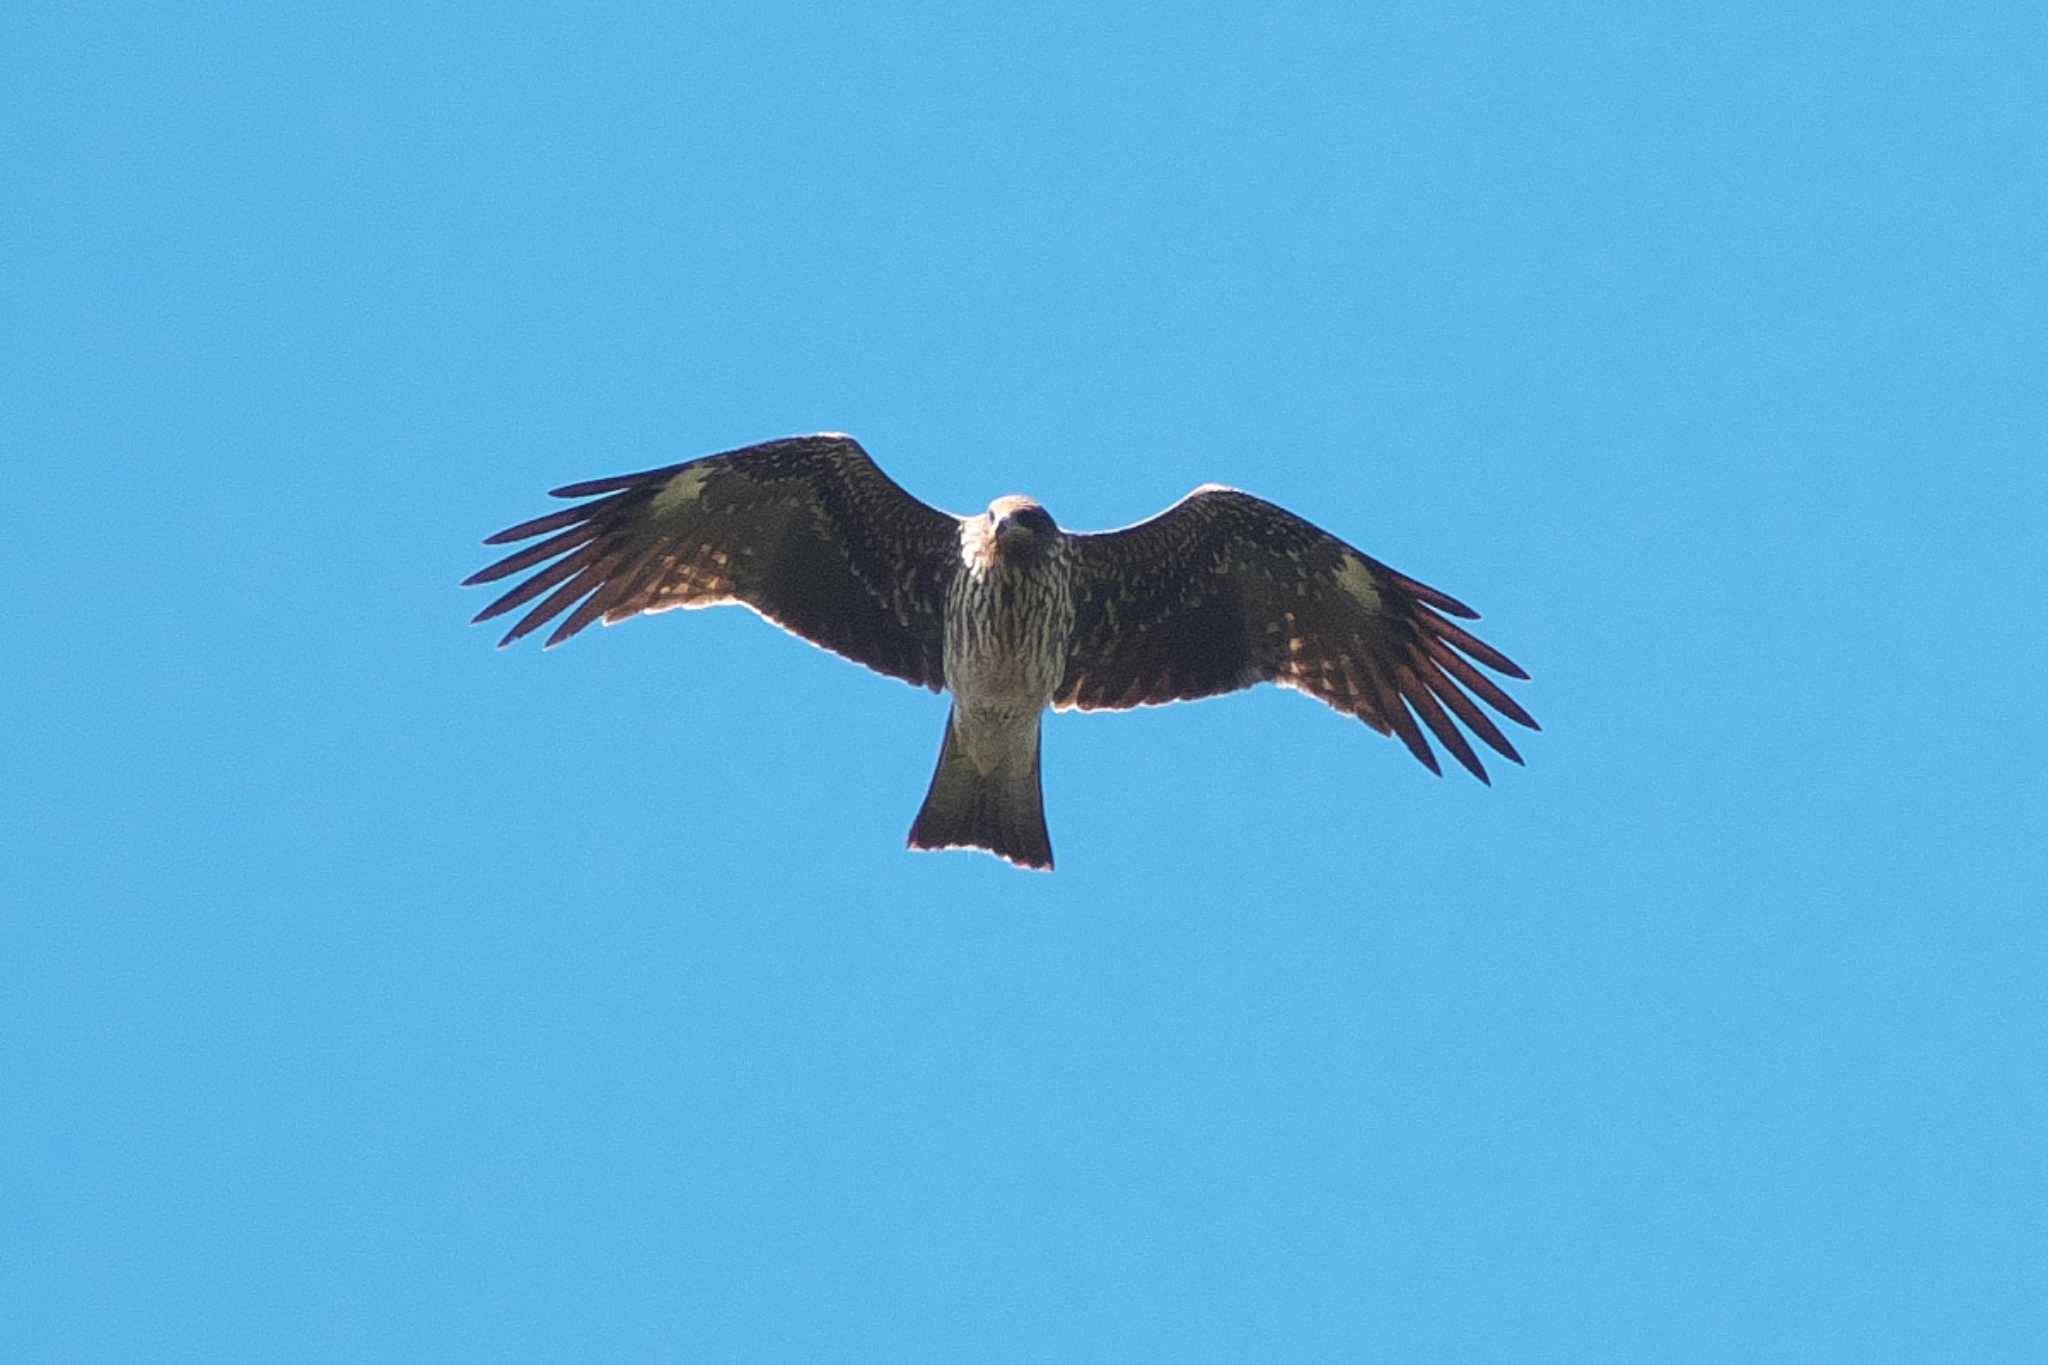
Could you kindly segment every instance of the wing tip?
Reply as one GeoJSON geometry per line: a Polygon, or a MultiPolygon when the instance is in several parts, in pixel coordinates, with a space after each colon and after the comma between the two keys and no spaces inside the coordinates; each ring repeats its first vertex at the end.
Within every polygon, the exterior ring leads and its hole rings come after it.
{"type": "Polygon", "coordinates": [[[1447,615],[1464,620],[1481,620],[1481,613],[1460,600],[1438,590],[1431,589],[1423,599],[1447,615]]]}

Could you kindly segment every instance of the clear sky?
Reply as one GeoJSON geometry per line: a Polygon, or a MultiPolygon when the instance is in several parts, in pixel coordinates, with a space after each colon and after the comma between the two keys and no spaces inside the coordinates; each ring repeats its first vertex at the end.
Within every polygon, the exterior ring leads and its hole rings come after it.
{"type": "Polygon", "coordinates": [[[10,1360],[833,1360],[2010,1361],[2048,1359],[2048,711],[2043,705],[2048,320],[2048,24],[2033,5],[821,7],[817,6],[11,6],[0,20],[0,433],[9,485],[0,892],[0,1356],[10,1360]],[[1530,669],[1528,768],[1437,779],[1357,722],[1275,689],[1129,715],[1053,717],[1044,744],[1055,875],[901,847],[936,755],[945,702],[812,649],[739,610],[671,615],[501,654],[457,583],[552,486],[817,428],[850,430],[914,493],[957,512],[1024,490],[1076,529],[1128,524],[1211,479],[1270,496],[1485,613],[1480,632],[1530,669]]]}

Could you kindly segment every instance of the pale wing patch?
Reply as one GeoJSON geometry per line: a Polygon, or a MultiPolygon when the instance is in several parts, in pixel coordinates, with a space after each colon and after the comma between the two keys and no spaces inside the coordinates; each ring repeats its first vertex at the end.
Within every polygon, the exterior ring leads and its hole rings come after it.
{"type": "Polygon", "coordinates": [[[1347,551],[1336,576],[1339,586],[1368,609],[1378,611],[1383,603],[1380,588],[1370,568],[1356,555],[1347,551]]]}
{"type": "Polygon", "coordinates": [[[710,472],[708,468],[698,465],[684,470],[672,477],[653,498],[652,509],[657,516],[664,515],[694,502],[700,497],[710,472]]]}

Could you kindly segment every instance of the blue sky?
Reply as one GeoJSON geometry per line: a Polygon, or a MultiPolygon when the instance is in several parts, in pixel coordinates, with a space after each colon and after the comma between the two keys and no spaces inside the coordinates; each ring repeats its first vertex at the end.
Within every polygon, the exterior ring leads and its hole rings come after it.
{"type": "Polygon", "coordinates": [[[1728,6],[865,7],[846,14],[760,3],[674,7],[13,8],[0,22],[0,400],[11,485],[0,1046],[0,1355],[19,1360],[2019,1360],[2047,1351],[2048,857],[2041,627],[2048,24],[2025,6],[1728,6]],[[1044,751],[1056,875],[901,848],[936,751],[945,704],[726,611],[640,620],[544,655],[467,626],[482,535],[543,509],[545,488],[815,428],[852,430],[916,494],[960,512],[1027,490],[1072,528],[1127,524],[1211,479],[1268,495],[1486,613],[1481,632],[1535,675],[1517,694],[1545,724],[1492,787],[1430,775],[1358,723],[1276,690],[1130,715],[1054,717],[1044,751]]]}

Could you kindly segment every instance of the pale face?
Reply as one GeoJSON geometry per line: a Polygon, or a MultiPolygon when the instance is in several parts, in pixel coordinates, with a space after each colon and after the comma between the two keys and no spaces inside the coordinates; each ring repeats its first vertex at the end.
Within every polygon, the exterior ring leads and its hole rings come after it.
{"type": "Polygon", "coordinates": [[[1049,513],[1033,500],[1019,495],[1010,495],[996,500],[990,506],[986,515],[997,543],[1004,555],[1031,555],[1040,552],[1057,535],[1058,529],[1049,513]]]}

